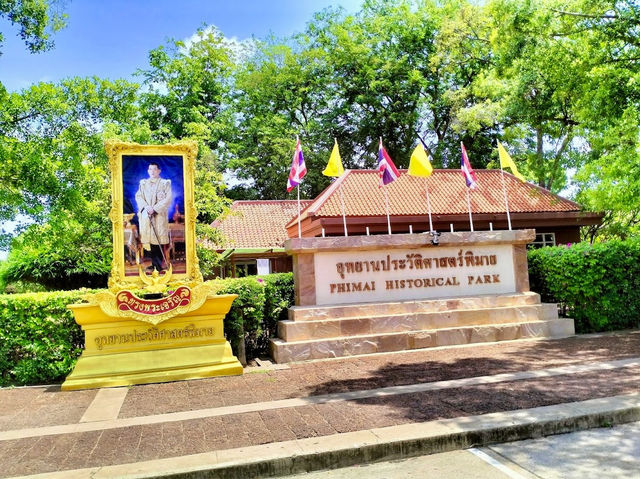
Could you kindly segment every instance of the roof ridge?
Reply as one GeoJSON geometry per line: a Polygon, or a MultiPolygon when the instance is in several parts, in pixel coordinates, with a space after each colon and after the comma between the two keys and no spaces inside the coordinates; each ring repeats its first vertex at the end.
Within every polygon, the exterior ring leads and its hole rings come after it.
{"type": "Polygon", "coordinates": [[[329,198],[338,187],[341,184],[346,181],[346,178],[356,170],[346,169],[344,174],[339,177],[334,181],[317,196],[313,203],[306,208],[309,212],[313,211],[314,212],[317,210],[312,210],[312,208],[315,203],[319,203],[321,204],[329,198]]]}
{"type": "MultiPolygon", "coordinates": [[[[510,197],[514,197],[513,211],[581,211],[580,204],[529,182],[523,182],[508,172],[504,172],[510,197]]],[[[343,187],[348,216],[367,216],[377,213],[378,207],[370,198],[377,197],[380,193],[367,190],[378,184],[379,171],[375,170],[351,170],[349,178],[345,176],[343,187]]],[[[463,205],[455,199],[466,189],[461,178],[459,182],[453,181],[460,173],[460,169],[435,169],[430,184],[439,192],[439,196],[432,196],[431,201],[438,214],[452,214],[459,209],[468,209],[463,205]]],[[[472,199],[474,210],[492,212],[504,211],[502,196],[497,193],[500,188],[500,176],[504,171],[500,169],[478,169],[479,183],[481,187],[472,199]]],[[[389,199],[392,213],[397,215],[416,214],[421,208],[407,203],[408,199],[402,197],[419,194],[415,187],[419,179],[407,174],[407,170],[400,170],[401,174],[397,181],[385,186],[390,195],[389,199]]],[[[338,185],[327,188],[306,211],[320,217],[329,216],[341,216],[340,203],[333,194],[338,185]]]]}

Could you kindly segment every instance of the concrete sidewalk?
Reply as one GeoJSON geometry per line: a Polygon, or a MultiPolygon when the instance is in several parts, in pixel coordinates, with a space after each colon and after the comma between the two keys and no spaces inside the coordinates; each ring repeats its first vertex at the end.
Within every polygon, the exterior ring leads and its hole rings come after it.
{"type": "Polygon", "coordinates": [[[48,473],[47,477],[250,477],[279,475],[455,449],[640,419],[640,331],[554,340],[488,344],[482,346],[445,348],[294,364],[284,368],[251,368],[244,376],[87,391],[61,392],[58,386],[0,389],[0,477],[48,473]]]}

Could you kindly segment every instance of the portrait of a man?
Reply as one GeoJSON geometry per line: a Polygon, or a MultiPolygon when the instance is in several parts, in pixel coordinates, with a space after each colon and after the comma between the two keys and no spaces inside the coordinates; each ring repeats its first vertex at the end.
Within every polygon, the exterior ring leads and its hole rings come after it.
{"type": "Polygon", "coordinates": [[[144,250],[150,251],[152,265],[147,268],[149,273],[155,269],[159,272],[168,268],[168,263],[166,258],[165,251],[169,244],[169,225],[168,210],[172,200],[171,180],[161,178],[161,169],[158,163],[153,161],[148,164],[147,172],[150,177],[140,180],[138,191],[135,196],[137,206],[140,240],[144,250]]]}
{"type": "Polygon", "coordinates": [[[145,272],[149,274],[156,270],[160,273],[168,270],[170,265],[174,273],[182,274],[186,271],[184,209],[183,158],[179,156],[123,155],[122,164],[125,276],[134,276],[138,274],[138,264],[141,264],[145,272]]]}

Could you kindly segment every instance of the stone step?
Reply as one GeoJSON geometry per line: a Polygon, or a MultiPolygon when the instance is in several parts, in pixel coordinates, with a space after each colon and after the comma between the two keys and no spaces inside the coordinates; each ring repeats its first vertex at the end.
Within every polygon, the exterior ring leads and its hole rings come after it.
{"type": "Polygon", "coordinates": [[[271,355],[277,363],[281,363],[357,355],[427,348],[443,346],[535,338],[560,338],[575,335],[573,319],[561,318],[517,323],[470,326],[419,331],[408,331],[300,341],[284,341],[280,339],[271,339],[271,355]]]}
{"type": "Polygon", "coordinates": [[[533,292],[523,292],[510,294],[477,296],[454,298],[405,301],[346,304],[326,306],[294,306],[289,308],[289,321],[307,321],[333,319],[398,315],[425,312],[438,312],[462,309],[466,310],[482,308],[492,308],[540,304],[540,296],[533,292]]]}
{"type": "Polygon", "coordinates": [[[544,304],[539,304],[492,308],[394,314],[386,316],[358,317],[349,317],[342,319],[321,319],[301,321],[278,321],[278,337],[286,341],[296,341],[385,333],[422,330],[432,330],[459,327],[494,324],[521,323],[539,320],[558,319],[557,306],[554,304],[544,304]]]}

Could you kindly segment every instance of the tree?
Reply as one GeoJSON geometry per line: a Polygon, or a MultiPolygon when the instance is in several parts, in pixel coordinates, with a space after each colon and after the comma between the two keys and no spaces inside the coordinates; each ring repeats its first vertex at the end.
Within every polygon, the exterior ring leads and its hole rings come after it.
{"type": "Polygon", "coordinates": [[[449,61],[476,64],[475,74],[458,89],[450,93],[461,105],[456,114],[457,127],[472,132],[484,133],[486,153],[488,157],[495,149],[495,137],[501,137],[518,156],[527,158],[527,162],[522,169],[541,186],[554,191],[560,191],[566,183],[564,171],[575,162],[577,114],[581,93],[584,86],[584,61],[575,45],[554,36],[558,23],[547,5],[536,2],[516,0],[496,0],[479,7],[465,6],[450,18],[442,37],[445,56],[449,61]]]}
{"type": "Polygon", "coordinates": [[[588,75],[588,85],[583,94],[580,115],[581,120],[585,126],[588,149],[587,159],[576,174],[575,179],[578,189],[577,199],[591,210],[606,212],[602,227],[591,229],[588,233],[591,240],[598,236],[602,238],[624,238],[639,233],[640,189],[640,38],[638,33],[640,26],[640,6],[634,1],[576,0],[553,10],[563,21],[563,35],[572,39],[581,38],[584,55],[591,60],[588,75]]]}
{"type": "Polygon", "coordinates": [[[378,140],[382,136],[385,147],[399,166],[406,166],[411,144],[416,141],[415,130],[418,121],[419,83],[410,76],[414,71],[412,62],[428,57],[432,42],[433,30],[432,24],[426,22],[417,28],[415,16],[409,9],[409,4],[405,2],[395,5],[391,2],[365,2],[361,11],[352,16],[344,16],[341,12],[328,10],[316,16],[308,31],[308,36],[311,46],[322,49],[326,54],[330,76],[329,84],[333,97],[330,103],[336,110],[331,119],[341,138],[348,166],[357,167],[371,167],[375,165],[378,140]],[[413,55],[417,49],[419,58],[413,55]]]}
{"type": "Polygon", "coordinates": [[[5,278],[32,280],[52,286],[73,287],[79,283],[86,284],[105,278],[111,263],[110,242],[111,225],[108,216],[110,205],[110,187],[106,155],[103,146],[103,130],[125,132],[134,135],[140,129],[135,101],[138,86],[124,81],[73,78],[59,84],[41,83],[20,92],[6,94],[0,108],[0,155],[3,159],[3,168],[0,174],[0,191],[3,197],[0,220],[13,220],[20,214],[29,217],[33,224],[20,226],[21,235],[15,238],[5,234],[4,239],[12,243],[8,263],[4,270],[5,278]]]}
{"type": "Polygon", "coordinates": [[[230,86],[230,78],[234,65],[233,52],[222,34],[215,28],[199,30],[197,38],[188,44],[178,41],[171,42],[166,46],[161,46],[149,52],[149,69],[139,71],[138,74],[143,77],[147,91],[140,94],[141,115],[149,124],[155,140],[164,142],[189,137],[197,136],[212,150],[216,150],[220,141],[224,139],[229,112],[225,98],[230,86]]]}
{"type": "MultiPolygon", "coordinates": [[[[55,0],[0,0],[0,18],[5,18],[10,24],[19,26],[19,35],[25,43],[30,52],[34,53],[48,50],[53,47],[53,42],[50,37],[54,33],[65,27],[67,16],[56,9],[59,3],[55,0]]],[[[5,38],[0,31],[0,48],[5,38]]]]}
{"type": "MultiPolygon", "coordinates": [[[[197,140],[199,147],[196,162],[196,207],[199,213],[198,220],[206,225],[225,212],[230,202],[221,194],[225,187],[221,173],[221,151],[232,133],[228,94],[231,84],[231,76],[237,61],[247,54],[243,51],[251,48],[251,44],[243,43],[231,44],[215,27],[199,29],[195,38],[188,42],[172,41],[166,46],[161,46],[149,52],[149,68],[138,72],[143,78],[146,91],[139,94],[140,116],[149,127],[150,137],[149,142],[164,143],[185,139],[197,140]]],[[[202,226],[199,231],[199,236],[211,237],[215,233],[202,226]]]]}
{"type": "Polygon", "coordinates": [[[321,176],[335,137],[339,144],[345,168],[375,168],[379,137],[383,138],[385,146],[399,167],[406,167],[418,134],[426,138],[437,165],[448,165],[459,161],[459,141],[464,140],[475,166],[480,167],[486,164],[495,132],[493,125],[474,130],[459,128],[458,114],[474,98],[471,94],[463,103],[456,94],[484,70],[484,62],[456,61],[439,45],[443,43],[442,29],[448,19],[455,14],[461,2],[445,2],[447,9],[438,2],[371,0],[364,3],[363,9],[355,15],[346,15],[343,10],[329,9],[317,14],[304,33],[282,42],[273,41],[262,45],[253,59],[236,73],[233,93],[236,124],[235,141],[230,139],[230,160],[224,165],[247,183],[231,190],[237,198],[286,198],[284,187],[296,134],[301,136],[309,174],[301,186],[302,193],[312,198],[328,185],[328,180],[321,176]]]}
{"type": "Polygon", "coordinates": [[[304,196],[315,197],[328,183],[328,179],[320,174],[328,157],[327,151],[333,143],[331,133],[336,131],[324,120],[329,111],[326,66],[323,51],[316,49],[307,49],[296,51],[291,46],[279,44],[263,44],[253,59],[237,72],[232,100],[237,119],[234,136],[229,139],[228,147],[230,158],[226,165],[238,178],[247,182],[250,186],[239,186],[230,192],[236,196],[258,198],[286,198],[286,181],[295,147],[295,136],[300,135],[308,174],[301,186],[304,196]]]}

